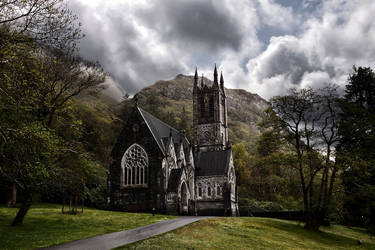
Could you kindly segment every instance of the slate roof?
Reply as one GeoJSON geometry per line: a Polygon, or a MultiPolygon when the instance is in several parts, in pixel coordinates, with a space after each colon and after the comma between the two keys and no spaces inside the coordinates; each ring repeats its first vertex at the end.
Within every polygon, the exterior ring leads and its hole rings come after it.
{"type": "Polygon", "coordinates": [[[206,152],[200,152],[198,158],[197,163],[197,171],[196,176],[205,176],[222,175],[226,175],[229,166],[231,153],[231,149],[227,149],[227,150],[218,151],[206,152]]]}
{"type": "Polygon", "coordinates": [[[137,107],[139,111],[151,132],[159,147],[164,154],[166,151],[166,147],[170,133],[171,131],[174,144],[179,144],[181,139],[181,134],[182,136],[182,140],[185,154],[188,152],[189,148],[189,142],[186,137],[186,136],[183,135],[176,129],[167,124],[139,107],[137,107]]]}
{"type": "Polygon", "coordinates": [[[167,192],[177,192],[177,190],[179,182],[181,175],[182,169],[180,168],[176,168],[178,169],[173,169],[171,170],[169,179],[168,183],[168,187],[167,192]]]}

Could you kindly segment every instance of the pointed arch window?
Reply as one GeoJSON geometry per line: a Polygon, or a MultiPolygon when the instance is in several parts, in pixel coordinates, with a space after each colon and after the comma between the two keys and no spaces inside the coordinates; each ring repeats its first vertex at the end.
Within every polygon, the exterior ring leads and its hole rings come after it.
{"type": "Polygon", "coordinates": [[[128,148],[122,157],[121,166],[122,173],[121,182],[124,186],[136,186],[138,185],[143,186],[147,184],[148,162],[148,156],[144,148],[139,145],[135,143],[128,148]]]}
{"type": "Polygon", "coordinates": [[[214,115],[214,99],[212,95],[209,100],[209,113],[210,117],[213,117],[214,115]]]}
{"type": "Polygon", "coordinates": [[[205,117],[206,115],[205,104],[205,100],[203,94],[200,98],[200,109],[201,117],[205,117]]]}

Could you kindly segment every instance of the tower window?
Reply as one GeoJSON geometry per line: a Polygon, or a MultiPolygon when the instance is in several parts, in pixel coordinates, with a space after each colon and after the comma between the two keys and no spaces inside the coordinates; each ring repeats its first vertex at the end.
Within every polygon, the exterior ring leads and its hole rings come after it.
{"type": "Polygon", "coordinates": [[[217,195],[220,196],[221,195],[221,191],[220,186],[217,186],[217,195]]]}
{"type": "Polygon", "coordinates": [[[211,187],[208,187],[207,190],[207,195],[210,196],[211,196],[211,187]]]}
{"type": "Polygon", "coordinates": [[[200,109],[201,117],[205,117],[205,101],[203,96],[201,96],[200,101],[200,109]]]}
{"type": "Polygon", "coordinates": [[[123,186],[140,185],[147,184],[147,179],[148,157],[146,151],[142,147],[137,144],[134,144],[128,148],[125,152],[121,162],[122,178],[122,182],[123,186]]]}
{"type": "Polygon", "coordinates": [[[210,97],[209,107],[209,111],[210,117],[213,117],[214,115],[214,98],[212,97],[210,97]]]}
{"type": "Polygon", "coordinates": [[[198,191],[198,196],[201,197],[202,197],[202,188],[203,187],[199,186],[198,191]]]}

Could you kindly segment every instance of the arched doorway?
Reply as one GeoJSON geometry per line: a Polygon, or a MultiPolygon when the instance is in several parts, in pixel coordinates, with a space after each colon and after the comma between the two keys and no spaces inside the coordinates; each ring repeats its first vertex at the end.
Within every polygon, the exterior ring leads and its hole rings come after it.
{"type": "Polygon", "coordinates": [[[185,182],[184,181],[181,185],[181,195],[180,210],[180,214],[188,214],[188,199],[189,199],[188,195],[188,191],[187,186],[185,182]]]}

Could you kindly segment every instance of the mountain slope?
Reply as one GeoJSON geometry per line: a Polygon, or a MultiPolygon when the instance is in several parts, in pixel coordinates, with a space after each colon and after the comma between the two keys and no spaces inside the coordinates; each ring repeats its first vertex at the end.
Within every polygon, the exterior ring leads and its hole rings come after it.
{"type": "MultiPolygon", "coordinates": [[[[193,76],[187,76],[179,74],[173,80],[165,80],[159,81],[154,84],[143,89],[136,95],[139,101],[139,105],[160,119],[165,121],[178,129],[185,129],[190,140],[192,139],[192,108],[193,76]]],[[[253,143],[260,132],[257,123],[262,119],[264,115],[263,111],[268,107],[268,103],[257,94],[253,94],[241,89],[226,89],[228,108],[228,117],[229,137],[232,144],[241,142],[245,143],[250,149],[253,143]]],[[[127,100],[122,104],[126,106],[131,106],[133,101],[127,100]]],[[[209,79],[205,78],[206,84],[213,84],[209,79]]]]}

